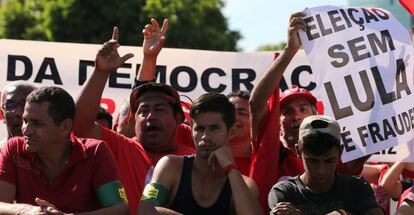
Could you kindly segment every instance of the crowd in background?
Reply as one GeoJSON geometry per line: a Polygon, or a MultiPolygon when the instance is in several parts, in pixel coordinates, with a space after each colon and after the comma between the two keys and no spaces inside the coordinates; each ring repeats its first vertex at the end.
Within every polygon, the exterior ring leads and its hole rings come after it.
{"type": "Polygon", "coordinates": [[[157,58],[167,37],[168,19],[160,26],[154,18],[143,30],[143,59],[132,89],[115,120],[99,103],[110,74],[123,65],[133,54],[119,55],[119,30],[115,27],[111,38],[97,52],[94,71],[83,87],[76,101],[63,89],[56,87],[37,88],[30,83],[18,81],[5,86],[1,96],[1,107],[9,136],[1,142],[0,169],[0,214],[58,214],[90,212],[92,214],[288,214],[412,214],[414,210],[414,163],[367,163],[369,155],[344,163],[340,159],[342,149],[339,123],[330,117],[318,114],[316,97],[310,92],[297,86],[280,93],[278,85],[287,67],[301,46],[298,30],[306,30],[306,24],[302,19],[304,12],[293,13],[289,21],[287,47],[273,62],[251,91],[236,91],[227,95],[211,92],[194,99],[189,116],[185,117],[177,90],[166,84],[155,83],[155,71],[157,58]],[[396,211],[390,211],[390,198],[400,202],[396,211]]]}

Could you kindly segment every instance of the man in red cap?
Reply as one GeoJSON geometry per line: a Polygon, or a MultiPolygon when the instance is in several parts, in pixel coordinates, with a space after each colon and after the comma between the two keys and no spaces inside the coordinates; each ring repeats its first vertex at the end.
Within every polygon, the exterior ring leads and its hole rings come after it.
{"type": "MultiPolygon", "coordinates": [[[[301,46],[298,31],[302,30],[306,31],[306,23],[300,18],[306,14],[300,12],[291,15],[288,33],[288,43],[283,53],[274,61],[266,72],[261,77],[257,84],[253,89],[250,101],[251,120],[253,147],[253,152],[252,165],[250,171],[250,175],[257,183],[259,190],[259,198],[264,210],[268,209],[267,202],[267,196],[270,189],[277,181],[286,179],[303,173],[304,169],[302,162],[298,157],[294,147],[298,140],[299,127],[303,119],[308,116],[317,114],[316,104],[318,100],[308,91],[295,86],[279,95],[279,89],[278,84],[282,78],[286,68],[301,46]]],[[[359,174],[367,157],[352,161],[345,164],[338,162],[337,170],[344,174],[359,174]]]]}
{"type": "MultiPolygon", "coordinates": [[[[135,118],[135,137],[128,138],[111,130],[101,127],[94,123],[95,118],[103,90],[111,72],[115,71],[127,60],[134,55],[130,53],[121,57],[116,49],[120,46],[118,42],[119,36],[118,29],[114,27],[112,39],[105,43],[97,55],[95,61],[95,69],[91,77],[84,86],[76,103],[77,115],[75,122],[75,133],[79,136],[101,139],[108,143],[117,160],[121,181],[124,185],[130,208],[132,214],[136,214],[139,199],[146,183],[151,179],[153,167],[159,159],[168,154],[179,155],[190,155],[194,153],[194,149],[178,142],[190,141],[192,144],[191,129],[183,124],[184,116],[177,91],[171,86],[152,82],[144,80],[140,80],[139,86],[134,88],[130,96],[130,116],[135,118]]],[[[157,56],[160,49],[156,49],[164,39],[168,23],[165,19],[162,29],[153,18],[151,24],[146,26],[144,30],[144,58],[139,73],[147,74],[151,67],[153,61],[152,57],[157,56]]]]}

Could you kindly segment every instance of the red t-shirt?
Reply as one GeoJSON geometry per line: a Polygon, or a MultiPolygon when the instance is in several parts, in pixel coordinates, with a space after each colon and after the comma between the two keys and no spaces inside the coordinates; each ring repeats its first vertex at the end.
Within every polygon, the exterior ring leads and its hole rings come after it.
{"type": "Polygon", "coordinates": [[[405,179],[409,178],[414,179],[414,172],[406,169],[403,169],[402,173],[400,174],[402,174],[402,178],[405,179]]]}
{"type": "Polygon", "coordinates": [[[72,138],[72,152],[68,162],[65,166],[63,171],[57,176],[53,180],[49,181],[44,173],[41,169],[40,161],[36,154],[26,151],[26,145],[23,137],[17,137],[9,140],[8,144],[3,148],[0,158],[0,180],[13,184],[16,188],[16,192],[15,199],[16,203],[24,203],[33,205],[37,205],[35,201],[36,196],[53,204],[60,210],[67,213],[74,213],[92,211],[101,208],[98,198],[95,192],[100,186],[106,183],[119,180],[119,176],[116,166],[115,160],[106,143],[98,140],[90,139],[72,138]]]}
{"type": "Polygon", "coordinates": [[[176,138],[177,144],[182,145],[184,145],[193,150],[193,154],[195,151],[195,145],[192,135],[191,127],[183,123],[181,123],[179,127],[177,129],[177,136],[176,138]]]}
{"type": "Polygon", "coordinates": [[[105,142],[107,142],[111,150],[115,157],[121,181],[125,189],[131,214],[136,214],[138,205],[144,188],[147,175],[149,171],[152,172],[152,163],[150,159],[141,144],[118,133],[101,126],[102,138],[105,142]]]}

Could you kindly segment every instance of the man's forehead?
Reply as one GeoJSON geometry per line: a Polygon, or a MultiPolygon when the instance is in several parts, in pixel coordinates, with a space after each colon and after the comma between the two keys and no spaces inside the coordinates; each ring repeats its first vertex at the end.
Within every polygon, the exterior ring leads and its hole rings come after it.
{"type": "Polygon", "coordinates": [[[315,159],[323,160],[332,158],[339,154],[339,149],[335,147],[331,147],[331,149],[325,152],[320,155],[317,156],[310,153],[305,150],[302,150],[302,151],[304,158],[308,158],[315,159]]]}
{"type": "Polygon", "coordinates": [[[306,105],[307,106],[311,106],[311,105],[310,101],[305,98],[301,97],[298,97],[286,102],[281,106],[282,110],[283,108],[287,108],[297,106],[302,106],[306,105]]]}
{"type": "Polygon", "coordinates": [[[141,103],[141,101],[146,100],[153,99],[151,98],[156,98],[162,100],[163,100],[170,103],[175,103],[176,101],[176,99],[169,95],[162,92],[154,91],[149,91],[151,92],[147,92],[139,96],[138,101],[138,103],[141,103]]]}
{"type": "Polygon", "coordinates": [[[169,102],[165,99],[163,97],[153,96],[143,96],[142,98],[141,96],[138,102],[138,107],[146,105],[169,105],[169,102]]]}
{"type": "Polygon", "coordinates": [[[48,102],[34,102],[30,103],[26,103],[24,108],[24,112],[23,114],[24,116],[31,115],[31,116],[36,115],[44,114],[49,115],[48,110],[50,103],[48,102]]]}
{"type": "Polygon", "coordinates": [[[223,122],[225,121],[219,120],[213,120],[215,121],[211,120],[207,121],[206,120],[194,119],[193,122],[193,126],[200,127],[206,127],[217,126],[225,123],[223,122]]]}
{"type": "Polygon", "coordinates": [[[193,119],[194,124],[206,126],[213,125],[217,124],[224,123],[223,117],[222,117],[221,113],[215,112],[204,112],[197,114],[193,119]]]}

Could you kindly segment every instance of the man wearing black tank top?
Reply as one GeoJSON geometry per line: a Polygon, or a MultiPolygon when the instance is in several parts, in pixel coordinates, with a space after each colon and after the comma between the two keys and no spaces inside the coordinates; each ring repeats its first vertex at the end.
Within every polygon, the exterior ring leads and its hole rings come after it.
{"type": "Polygon", "coordinates": [[[191,157],[179,156],[167,156],[161,159],[155,168],[151,182],[146,187],[143,193],[138,214],[262,214],[257,198],[258,193],[255,182],[246,176],[242,176],[234,160],[229,147],[229,140],[234,132],[235,108],[224,95],[216,93],[206,93],[197,99],[190,110],[192,134],[196,144],[196,155],[191,157]]]}

